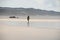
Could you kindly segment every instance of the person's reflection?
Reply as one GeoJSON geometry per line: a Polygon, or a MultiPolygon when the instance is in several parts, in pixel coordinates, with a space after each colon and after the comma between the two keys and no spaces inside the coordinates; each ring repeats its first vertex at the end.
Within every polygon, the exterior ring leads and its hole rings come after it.
{"type": "Polygon", "coordinates": [[[28,21],[27,24],[28,28],[30,25],[28,21]]]}
{"type": "Polygon", "coordinates": [[[29,26],[29,22],[30,18],[31,17],[27,16],[27,22],[28,20],[27,25],[28,26],[29,26]]]}

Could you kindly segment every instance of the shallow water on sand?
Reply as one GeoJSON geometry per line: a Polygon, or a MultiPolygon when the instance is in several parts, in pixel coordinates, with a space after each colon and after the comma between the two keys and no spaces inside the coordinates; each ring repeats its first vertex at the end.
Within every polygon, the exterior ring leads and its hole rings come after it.
{"type": "Polygon", "coordinates": [[[33,21],[35,20],[31,20],[29,23],[25,20],[24,19],[20,20],[18,18],[17,22],[16,19],[11,19],[13,20],[10,19],[6,20],[2,19],[2,21],[0,18],[0,35],[1,35],[0,39],[3,40],[60,40],[60,21],[58,20],[54,20],[50,21],[52,20],[46,20],[48,21],[44,20],[43,21],[41,20],[36,21],[38,20],[33,21]],[[23,21],[22,22],[22,20],[23,20],[23,21]]]}
{"type": "Polygon", "coordinates": [[[0,26],[1,24],[4,25],[13,26],[17,26],[22,27],[20,26],[25,27],[23,26],[27,27],[31,26],[29,27],[38,27],[36,28],[40,27],[44,27],[47,28],[45,27],[50,28],[60,28],[60,20],[50,20],[52,19],[48,20],[30,20],[29,24],[27,21],[28,20],[22,19],[23,20],[19,19],[18,20],[14,19],[10,20],[12,19],[5,20],[7,19],[3,20],[5,19],[1,20],[0,21],[0,26]]]}

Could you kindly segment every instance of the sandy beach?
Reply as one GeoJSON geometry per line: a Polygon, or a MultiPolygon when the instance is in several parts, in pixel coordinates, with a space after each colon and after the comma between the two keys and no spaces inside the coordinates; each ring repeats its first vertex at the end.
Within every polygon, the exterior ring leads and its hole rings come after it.
{"type": "MultiPolygon", "coordinates": [[[[30,26],[30,27],[27,27],[27,26],[21,26],[20,24],[19,26],[11,25],[9,24],[9,22],[15,21],[14,22],[19,22],[19,21],[22,23],[23,20],[23,25],[26,25],[24,24],[25,21],[27,22],[26,18],[24,21],[23,19],[0,19],[0,34],[1,35],[0,38],[1,40],[60,40],[60,27],[59,28],[48,28],[46,27],[46,28],[45,27],[40,27],[39,29],[38,26],[35,27],[32,27],[30,26]],[[6,22],[7,22],[7,25],[6,22]],[[7,21],[8,21],[8,22],[7,21]],[[9,25],[8,24],[9,24],[9,25]]],[[[50,20],[49,19],[42,20],[41,18],[40,20],[31,19],[30,22],[39,22],[40,21],[40,22],[60,22],[60,20],[52,20],[50,19],[50,20]]],[[[39,24],[35,24],[35,25],[39,25],[40,26],[39,24]]],[[[16,24],[17,25],[17,24],[16,24]]],[[[33,25],[33,24],[32,24],[33,25]]]]}

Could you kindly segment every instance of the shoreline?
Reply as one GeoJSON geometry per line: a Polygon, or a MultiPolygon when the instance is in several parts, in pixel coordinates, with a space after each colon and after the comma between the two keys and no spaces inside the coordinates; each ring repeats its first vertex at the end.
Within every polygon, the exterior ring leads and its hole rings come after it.
{"type": "MultiPolygon", "coordinates": [[[[60,22],[60,19],[30,19],[30,21],[35,22],[60,22]]],[[[0,21],[27,21],[27,19],[22,19],[10,18],[6,18],[4,19],[0,19],[0,21]]]]}

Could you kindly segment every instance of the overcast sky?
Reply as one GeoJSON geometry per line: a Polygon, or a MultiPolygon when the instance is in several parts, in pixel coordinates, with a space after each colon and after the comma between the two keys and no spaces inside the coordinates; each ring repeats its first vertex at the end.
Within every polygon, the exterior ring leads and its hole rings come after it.
{"type": "Polygon", "coordinates": [[[20,7],[29,8],[33,8],[46,10],[50,10],[59,11],[60,13],[60,0],[0,0],[0,7],[20,7]]]}

